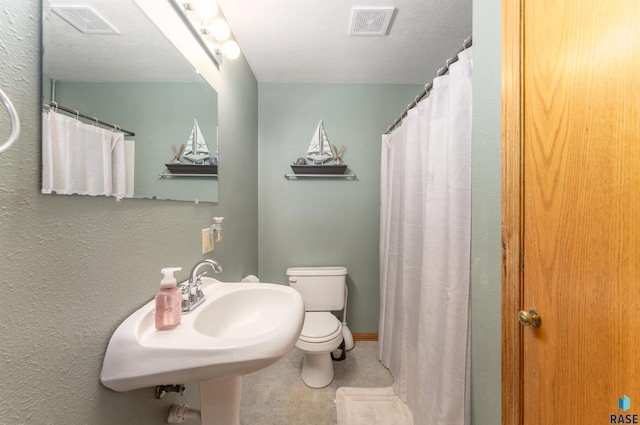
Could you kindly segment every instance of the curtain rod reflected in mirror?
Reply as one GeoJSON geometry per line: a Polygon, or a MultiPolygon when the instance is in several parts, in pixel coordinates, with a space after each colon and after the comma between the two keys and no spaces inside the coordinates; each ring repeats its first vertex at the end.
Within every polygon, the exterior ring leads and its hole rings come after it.
{"type": "MultiPolygon", "coordinates": [[[[74,115],[78,118],[83,118],[88,120],[95,124],[99,124],[106,127],[114,130],[123,132],[126,135],[131,136],[135,136],[134,132],[124,129],[117,125],[103,121],[94,116],[90,116],[83,113],[77,110],[74,110],[58,104],[55,100],[51,100],[51,102],[42,106],[47,110],[52,110],[56,111],[61,110],[74,115]]],[[[55,86],[55,81],[56,80],[52,81],[52,86],[55,86]]],[[[52,99],[56,99],[53,96],[52,99]]]]}

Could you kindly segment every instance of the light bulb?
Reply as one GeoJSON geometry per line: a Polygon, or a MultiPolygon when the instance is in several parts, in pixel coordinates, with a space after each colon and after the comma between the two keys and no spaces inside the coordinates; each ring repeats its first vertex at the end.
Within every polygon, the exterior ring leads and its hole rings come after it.
{"type": "Polygon", "coordinates": [[[227,41],[221,46],[221,50],[224,55],[230,59],[235,59],[239,57],[240,53],[240,48],[238,44],[234,41],[232,40],[228,40],[230,41],[227,41]]]}
{"type": "Polygon", "coordinates": [[[216,16],[218,9],[217,3],[213,0],[190,0],[188,3],[189,9],[194,11],[199,15],[202,22],[209,22],[216,16]]]}
{"type": "Polygon", "coordinates": [[[228,39],[231,33],[230,27],[226,21],[222,19],[216,19],[207,27],[207,31],[218,41],[223,41],[228,39]]]}

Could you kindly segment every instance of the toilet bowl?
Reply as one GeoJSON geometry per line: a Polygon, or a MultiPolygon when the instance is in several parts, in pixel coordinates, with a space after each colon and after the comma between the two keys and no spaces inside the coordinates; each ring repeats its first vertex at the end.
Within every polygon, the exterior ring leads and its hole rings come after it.
{"type": "Polygon", "coordinates": [[[303,382],[308,386],[314,388],[322,388],[330,384],[334,377],[334,373],[332,361],[330,353],[336,350],[343,341],[342,323],[330,312],[307,312],[301,334],[295,346],[304,353],[303,365],[301,374],[303,382]]]}
{"type": "Polygon", "coordinates": [[[330,312],[343,309],[345,300],[346,276],[347,272],[346,267],[295,267],[287,269],[290,286],[300,292],[305,303],[305,319],[299,338],[295,346],[304,353],[304,357],[301,375],[303,382],[311,388],[322,388],[330,384],[334,377],[333,362],[330,354],[339,347],[343,340],[343,324],[330,312]]]}

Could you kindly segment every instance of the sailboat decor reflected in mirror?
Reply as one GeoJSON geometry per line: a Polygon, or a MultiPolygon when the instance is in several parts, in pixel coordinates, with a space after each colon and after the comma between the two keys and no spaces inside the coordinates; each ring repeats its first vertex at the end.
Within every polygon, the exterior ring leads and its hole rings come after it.
{"type": "Polygon", "coordinates": [[[172,175],[182,175],[180,174],[191,175],[199,174],[208,175],[213,175],[217,174],[217,155],[211,155],[206,140],[198,123],[197,119],[194,119],[194,123],[186,145],[182,145],[180,149],[176,150],[174,146],[174,160],[166,165],[172,175]]]}

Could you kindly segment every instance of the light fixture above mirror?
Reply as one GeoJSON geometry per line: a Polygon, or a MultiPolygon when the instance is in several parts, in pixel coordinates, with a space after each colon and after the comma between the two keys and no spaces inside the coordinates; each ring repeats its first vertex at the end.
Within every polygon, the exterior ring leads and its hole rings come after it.
{"type": "Polygon", "coordinates": [[[229,25],[220,15],[217,4],[212,0],[191,0],[187,1],[177,0],[172,0],[177,7],[183,14],[186,20],[200,39],[204,47],[208,49],[212,55],[223,56],[229,59],[235,59],[239,57],[240,53],[239,45],[234,40],[230,39],[231,31],[229,25]]]}

